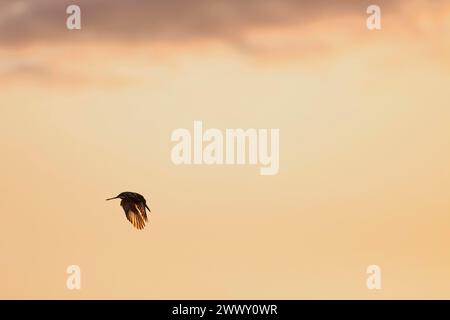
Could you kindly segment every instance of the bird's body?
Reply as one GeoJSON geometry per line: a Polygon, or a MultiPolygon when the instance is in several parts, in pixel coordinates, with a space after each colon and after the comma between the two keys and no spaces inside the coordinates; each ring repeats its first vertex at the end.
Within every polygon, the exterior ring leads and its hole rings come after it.
{"type": "Polygon", "coordinates": [[[132,223],[135,228],[142,230],[145,226],[145,222],[148,222],[148,216],[147,218],[146,208],[151,212],[146,203],[145,198],[141,195],[137,193],[133,192],[122,192],[116,197],[108,199],[106,200],[121,199],[121,203],[120,204],[122,207],[128,220],[132,223]]]}

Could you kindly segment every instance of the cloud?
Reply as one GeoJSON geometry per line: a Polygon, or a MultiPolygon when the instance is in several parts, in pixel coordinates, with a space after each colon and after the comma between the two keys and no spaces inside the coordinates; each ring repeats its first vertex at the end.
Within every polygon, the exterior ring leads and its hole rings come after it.
{"type": "MultiPolygon", "coordinates": [[[[10,0],[0,2],[0,63],[0,74],[11,82],[12,78],[57,82],[62,78],[82,83],[90,79],[104,83],[121,81],[125,76],[114,71],[116,61],[104,61],[111,56],[124,56],[123,64],[128,64],[135,59],[132,49],[141,48],[150,49],[154,61],[157,55],[167,58],[179,54],[183,46],[190,49],[204,50],[199,42],[223,44],[244,55],[263,62],[270,61],[288,62],[292,59],[317,59],[372,41],[390,38],[387,44],[396,42],[418,43],[435,57],[447,61],[450,44],[444,35],[449,30],[448,20],[450,8],[447,0],[380,0],[374,1],[382,7],[383,31],[369,33],[365,26],[367,6],[374,4],[372,0],[153,0],[10,0]],[[80,5],[82,14],[82,30],[71,31],[66,28],[66,8],[73,4],[80,5]],[[94,71],[85,65],[96,66],[98,74],[107,74],[108,76],[93,76],[94,71]],[[8,64],[12,60],[19,59],[24,61],[8,64]],[[447,26],[441,35],[438,31],[447,26]]],[[[132,66],[129,70],[139,70],[138,66],[132,66]]],[[[134,75],[135,71],[127,73],[134,75]]]]}
{"type": "Polygon", "coordinates": [[[0,64],[0,77],[6,77],[12,75],[20,75],[33,77],[37,77],[48,76],[51,70],[46,66],[41,64],[35,63],[28,61],[24,61],[22,62],[4,62],[0,64]]]}
{"type": "MultiPolygon", "coordinates": [[[[301,25],[321,19],[358,13],[364,18],[365,8],[374,1],[348,0],[335,1],[321,0],[310,1],[302,0],[151,0],[38,0],[18,0],[0,4],[0,42],[5,45],[18,44],[22,45],[34,42],[86,40],[97,41],[128,41],[179,42],[195,40],[218,40],[226,42],[239,42],[245,34],[253,29],[301,25]],[[71,32],[66,29],[66,7],[71,4],[78,4],[82,10],[83,29],[79,32],[71,32]]],[[[378,4],[382,5],[384,9],[390,9],[404,3],[404,0],[379,0],[378,4]]]]}

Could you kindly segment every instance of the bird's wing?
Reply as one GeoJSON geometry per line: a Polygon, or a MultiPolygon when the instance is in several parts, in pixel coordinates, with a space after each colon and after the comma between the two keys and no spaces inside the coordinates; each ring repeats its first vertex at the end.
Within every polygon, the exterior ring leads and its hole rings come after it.
{"type": "Polygon", "coordinates": [[[132,223],[134,227],[140,230],[144,229],[145,225],[145,223],[141,216],[133,211],[128,211],[126,214],[127,219],[132,223]]]}
{"type": "Polygon", "coordinates": [[[139,211],[142,217],[145,221],[148,221],[148,218],[146,213],[145,204],[143,202],[139,202],[141,203],[135,204],[136,209],[139,211]]]}
{"type": "Polygon", "coordinates": [[[144,229],[145,225],[145,224],[144,220],[135,204],[131,202],[127,201],[122,201],[121,204],[125,212],[125,214],[128,220],[132,223],[134,227],[140,230],[144,229]]]}

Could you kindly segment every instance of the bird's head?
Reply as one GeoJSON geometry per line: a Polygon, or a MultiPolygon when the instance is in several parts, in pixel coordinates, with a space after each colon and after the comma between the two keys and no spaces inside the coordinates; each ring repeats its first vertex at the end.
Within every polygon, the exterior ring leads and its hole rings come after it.
{"type": "Polygon", "coordinates": [[[121,193],[115,197],[106,199],[107,201],[109,200],[120,199],[124,199],[125,197],[125,193],[121,193]]]}

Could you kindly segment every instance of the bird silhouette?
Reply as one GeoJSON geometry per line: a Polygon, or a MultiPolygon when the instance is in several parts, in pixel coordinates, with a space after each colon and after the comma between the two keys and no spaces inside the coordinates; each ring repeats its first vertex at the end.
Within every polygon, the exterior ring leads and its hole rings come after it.
{"type": "Polygon", "coordinates": [[[146,210],[147,208],[151,212],[146,203],[145,198],[141,195],[137,193],[133,192],[122,192],[117,196],[105,200],[122,199],[120,204],[122,207],[128,220],[132,223],[134,227],[140,230],[144,229],[145,224],[148,220],[146,210]]]}

